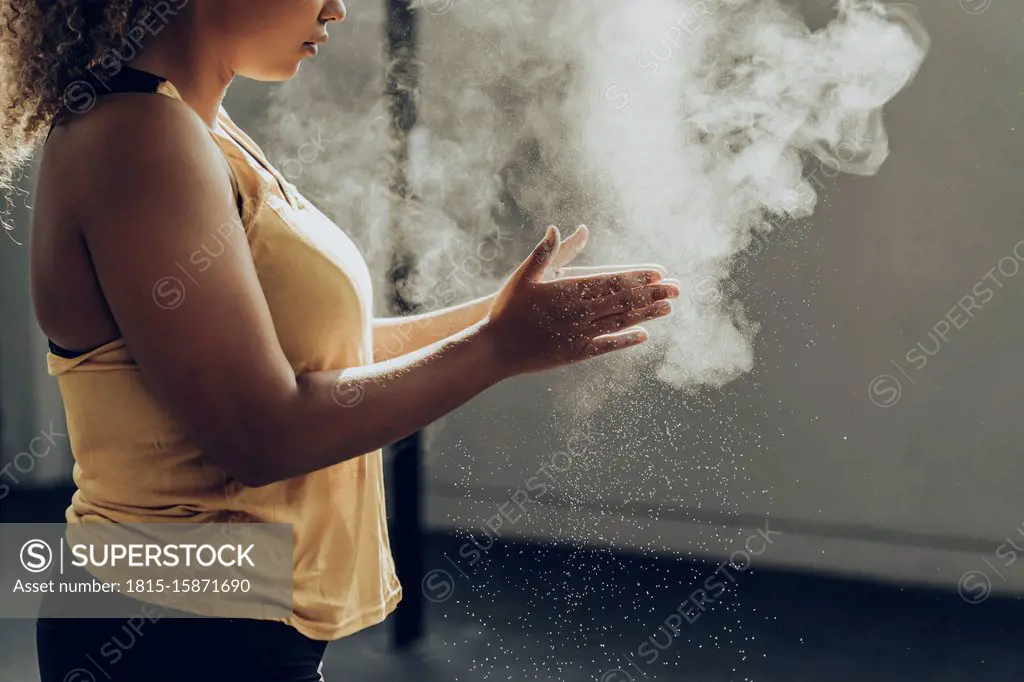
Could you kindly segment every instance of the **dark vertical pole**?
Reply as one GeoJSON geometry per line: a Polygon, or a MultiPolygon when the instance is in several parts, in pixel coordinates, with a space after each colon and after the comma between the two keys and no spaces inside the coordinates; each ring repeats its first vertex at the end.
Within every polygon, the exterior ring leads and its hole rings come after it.
{"type": "MultiPolygon", "coordinates": [[[[424,627],[424,601],[421,586],[424,574],[422,504],[423,477],[421,440],[420,433],[415,433],[392,446],[391,470],[393,505],[390,535],[397,574],[404,587],[403,597],[392,619],[394,648],[407,649],[422,636],[424,627]]],[[[387,5],[386,93],[389,101],[392,133],[395,141],[395,159],[392,189],[395,202],[391,209],[393,229],[401,219],[405,202],[410,200],[405,168],[408,155],[407,134],[415,123],[417,115],[415,97],[418,83],[416,61],[416,16],[409,6],[409,0],[385,0],[387,5]]],[[[393,257],[391,272],[395,313],[401,314],[413,312],[415,306],[404,299],[394,285],[406,276],[412,266],[411,255],[395,253],[393,257]]]]}

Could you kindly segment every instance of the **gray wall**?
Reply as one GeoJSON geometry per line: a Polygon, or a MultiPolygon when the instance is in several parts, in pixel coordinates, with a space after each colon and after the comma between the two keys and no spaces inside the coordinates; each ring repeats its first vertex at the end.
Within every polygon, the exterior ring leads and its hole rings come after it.
{"type": "MultiPolygon", "coordinates": [[[[0,236],[0,311],[3,322],[0,326],[0,441],[0,468],[4,469],[0,483],[9,486],[30,486],[50,483],[69,477],[71,472],[70,450],[67,439],[57,434],[66,434],[65,416],[56,382],[46,371],[46,341],[34,319],[29,293],[28,259],[30,195],[11,197],[15,202],[10,220],[14,223],[14,231],[0,236]],[[54,444],[32,439],[49,434],[54,444]],[[30,454],[30,444],[35,452],[44,456],[30,454]]],[[[34,167],[29,167],[21,187],[30,188],[34,177],[34,167]]]]}

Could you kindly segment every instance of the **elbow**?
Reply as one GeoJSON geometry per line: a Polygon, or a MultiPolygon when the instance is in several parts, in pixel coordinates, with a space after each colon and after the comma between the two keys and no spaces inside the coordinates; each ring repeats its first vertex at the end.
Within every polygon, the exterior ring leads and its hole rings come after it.
{"type": "Polygon", "coordinates": [[[304,445],[304,433],[292,426],[290,405],[284,399],[256,397],[251,393],[243,400],[225,401],[216,409],[195,417],[191,431],[195,442],[209,459],[231,480],[246,487],[259,488],[289,478],[292,474],[286,469],[294,464],[281,455],[304,445]]]}
{"type": "Polygon", "coordinates": [[[212,457],[230,478],[247,487],[256,488],[263,487],[279,480],[263,458],[258,452],[250,448],[232,448],[230,456],[221,455],[212,457]]]}
{"type": "Polygon", "coordinates": [[[246,454],[235,464],[238,471],[237,480],[247,487],[256,488],[262,487],[288,479],[293,475],[284,469],[286,458],[281,457],[282,453],[287,452],[288,448],[280,447],[276,445],[279,441],[268,438],[259,443],[250,443],[245,449],[240,451],[246,454]]]}
{"type": "Polygon", "coordinates": [[[266,486],[281,480],[281,478],[275,475],[268,467],[254,463],[250,463],[244,466],[236,467],[235,473],[229,472],[233,478],[247,487],[252,488],[258,488],[266,486]]]}
{"type": "Polygon", "coordinates": [[[230,478],[247,487],[257,488],[266,486],[286,478],[278,469],[279,458],[271,455],[275,450],[274,440],[267,438],[234,438],[210,448],[211,457],[224,471],[230,478]]]}

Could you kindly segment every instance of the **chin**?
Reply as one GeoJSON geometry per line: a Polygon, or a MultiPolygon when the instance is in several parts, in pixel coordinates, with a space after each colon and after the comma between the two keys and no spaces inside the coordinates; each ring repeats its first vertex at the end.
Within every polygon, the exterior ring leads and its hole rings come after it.
{"type": "Polygon", "coordinates": [[[273,67],[254,68],[236,72],[240,75],[248,79],[260,82],[280,82],[289,80],[296,75],[303,60],[301,59],[294,59],[274,65],[273,67]]]}

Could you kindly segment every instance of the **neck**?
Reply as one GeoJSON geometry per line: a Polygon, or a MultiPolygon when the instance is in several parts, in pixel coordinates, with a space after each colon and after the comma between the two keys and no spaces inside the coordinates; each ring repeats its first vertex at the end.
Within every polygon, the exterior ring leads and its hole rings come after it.
{"type": "Polygon", "coordinates": [[[207,35],[203,28],[209,26],[196,8],[199,3],[190,3],[176,15],[168,17],[168,23],[154,29],[154,34],[147,34],[141,41],[141,49],[136,50],[136,56],[129,62],[131,66],[166,78],[175,86],[182,98],[212,129],[215,125],[217,113],[228,88],[235,74],[224,54],[217,51],[218,41],[207,35]]]}

